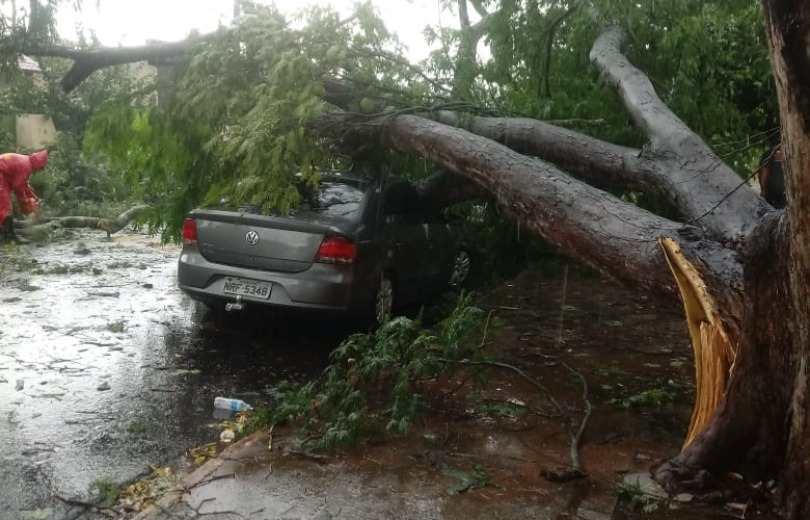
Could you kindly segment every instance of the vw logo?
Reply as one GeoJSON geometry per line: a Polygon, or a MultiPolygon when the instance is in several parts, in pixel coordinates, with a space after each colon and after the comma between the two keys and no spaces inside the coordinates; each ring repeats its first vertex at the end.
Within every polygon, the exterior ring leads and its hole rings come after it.
{"type": "Polygon", "coordinates": [[[245,236],[245,240],[247,244],[252,245],[256,245],[259,241],[259,234],[255,231],[249,231],[245,236]]]}

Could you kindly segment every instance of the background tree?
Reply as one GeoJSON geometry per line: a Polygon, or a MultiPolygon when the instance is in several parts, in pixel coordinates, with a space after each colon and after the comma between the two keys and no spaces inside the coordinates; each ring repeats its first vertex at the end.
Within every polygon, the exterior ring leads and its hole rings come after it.
{"type": "Polygon", "coordinates": [[[51,118],[58,133],[55,143],[49,145],[50,163],[46,171],[33,177],[32,182],[39,196],[43,199],[45,213],[56,215],[74,212],[92,215],[111,213],[117,214],[131,203],[131,190],[124,185],[120,172],[110,170],[105,162],[89,160],[82,155],[84,132],[91,117],[105,102],[125,94],[130,100],[135,92],[147,87],[137,81],[129,65],[105,68],[67,94],[60,86],[59,81],[72,65],[71,60],[55,57],[38,59],[42,74],[27,74],[20,70],[18,62],[26,49],[63,45],[85,50],[100,48],[98,40],[81,38],[78,42],[61,41],[55,27],[57,9],[73,9],[78,7],[72,3],[49,2],[42,4],[36,1],[16,4],[12,2],[6,16],[0,17],[0,67],[3,79],[0,91],[0,111],[5,115],[0,126],[0,152],[15,152],[26,153],[32,151],[18,148],[15,132],[15,115],[29,113],[46,115],[51,118]]]}

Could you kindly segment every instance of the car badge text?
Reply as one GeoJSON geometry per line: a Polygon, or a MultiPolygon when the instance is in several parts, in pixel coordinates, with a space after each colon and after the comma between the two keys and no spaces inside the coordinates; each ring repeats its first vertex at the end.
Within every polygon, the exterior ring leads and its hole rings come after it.
{"type": "Polygon", "coordinates": [[[255,231],[250,231],[246,233],[245,238],[246,243],[250,245],[256,245],[259,241],[259,234],[255,231]]]}

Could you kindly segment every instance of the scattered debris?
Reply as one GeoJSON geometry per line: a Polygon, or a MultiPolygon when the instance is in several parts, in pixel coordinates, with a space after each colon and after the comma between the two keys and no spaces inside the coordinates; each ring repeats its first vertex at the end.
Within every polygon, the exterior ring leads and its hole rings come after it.
{"type": "Polygon", "coordinates": [[[656,483],[648,473],[632,473],[624,476],[621,485],[626,487],[635,489],[649,499],[661,501],[669,498],[668,493],[657,483],[656,483]]]}
{"type": "Polygon", "coordinates": [[[152,472],[149,476],[123,488],[121,492],[121,504],[126,510],[141,511],[153,503],[168,492],[176,487],[180,480],[180,476],[173,472],[170,467],[150,466],[152,472]]]}
{"type": "Polygon", "coordinates": [[[234,439],[235,438],[235,434],[232,430],[226,429],[221,432],[220,437],[220,441],[226,444],[227,444],[231,443],[234,439]]]}

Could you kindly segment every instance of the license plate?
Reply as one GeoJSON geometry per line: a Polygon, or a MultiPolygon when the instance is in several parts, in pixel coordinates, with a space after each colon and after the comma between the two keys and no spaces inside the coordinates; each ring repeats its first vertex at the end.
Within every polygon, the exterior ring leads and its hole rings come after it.
{"type": "Polygon", "coordinates": [[[270,297],[272,283],[232,277],[226,277],[224,282],[223,291],[226,294],[240,295],[266,299],[270,297]]]}

